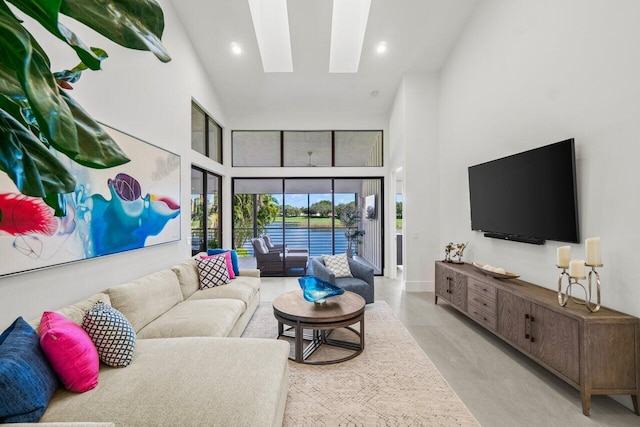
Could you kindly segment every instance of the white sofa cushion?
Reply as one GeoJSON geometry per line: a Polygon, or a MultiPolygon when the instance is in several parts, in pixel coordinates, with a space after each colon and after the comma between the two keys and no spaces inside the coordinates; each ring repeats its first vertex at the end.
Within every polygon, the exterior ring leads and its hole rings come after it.
{"type": "Polygon", "coordinates": [[[183,300],[177,276],[171,269],[165,269],[125,284],[110,288],[106,292],[110,297],[112,306],[122,313],[129,321],[137,332],[158,317],[183,300]]]}
{"type": "Polygon", "coordinates": [[[231,280],[230,284],[223,286],[219,286],[211,288],[200,290],[191,295],[188,300],[209,299],[223,298],[240,300],[244,302],[246,307],[260,288],[260,279],[253,277],[249,277],[237,276],[236,279],[231,280]]]}
{"type": "Polygon", "coordinates": [[[174,266],[171,268],[178,278],[182,294],[185,300],[188,298],[200,289],[199,276],[196,260],[192,258],[174,266]]]}
{"type": "Polygon", "coordinates": [[[59,389],[54,396],[41,421],[45,422],[90,420],[98,422],[113,422],[119,426],[147,426],[154,425],[189,426],[202,425],[237,426],[273,426],[282,424],[283,397],[288,387],[288,364],[289,344],[283,341],[245,338],[182,338],[168,339],[139,340],[132,364],[125,369],[103,367],[100,372],[100,382],[95,389],[83,394],[78,394],[59,389]]]}
{"type": "MultiPolygon", "coordinates": [[[[55,311],[73,322],[79,326],[82,326],[84,315],[90,309],[99,301],[103,302],[110,305],[110,297],[105,293],[97,293],[97,294],[55,311]]],[[[28,322],[38,332],[39,328],[41,317],[28,322]]]]}
{"type": "Polygon", "coordinates": [[[245,304],[242,300],[226,299],[208,299],[206,300],[188,300],[178,304],[142,329],[138,333],[138,338],[165,338],[188,337],[228,337],[236,322],[245,310],[245,304]]]}

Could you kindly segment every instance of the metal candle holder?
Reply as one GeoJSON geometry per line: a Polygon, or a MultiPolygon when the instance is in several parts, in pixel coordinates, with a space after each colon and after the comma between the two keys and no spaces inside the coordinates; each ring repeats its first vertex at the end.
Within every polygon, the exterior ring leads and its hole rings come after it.
{"type": "Polygon", "coordinates": [[[562,307],[566,306],[569,298],[576,304],[586,305],[590,312],[594,313],[600,310],[601,304],[600,281],[599,273],[596,271],[596,267],[603,267],[603,264],[591,265],[593,264],[584,264],[588,267],[592,267],[588,274],[587,288],[579,281],[587,279],[587,277],[571,277],[569,273],[567,273],[567,267],[556,266],[562,269],[558,281],[558,302],[562,307]],[[578,285],[585,291],[585,297],[584,301],[576,300],[572,294],[572,285],[578,285]],[[596,286],[596,302],[594,306],[591,301],[592,293],[592,276],[595,276],[596,286]],[[563,279],[566,275],[568,283],[564,294],[562,291],[563,279]]]}

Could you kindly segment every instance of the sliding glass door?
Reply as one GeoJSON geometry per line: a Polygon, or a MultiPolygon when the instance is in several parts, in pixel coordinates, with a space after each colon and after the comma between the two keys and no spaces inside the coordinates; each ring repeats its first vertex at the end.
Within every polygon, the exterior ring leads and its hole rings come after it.
{"type": "MultiPolygon", "coordinates": [[[[380,211],[382,204],[382,178],[280,178],[276,179],[234,178],[233,237],[234,245],[239,251],[240,256],[256,257],[254,245],[251,239],[267,234],[273,244],[287,248],[286,252],[308,252],[310,257],[331,254],[347,253],[356,259],[373,266],[377,275],[383,271],[383,216],[380,211]]],[[[291,274],[284,255],[280,274],[291,274]]]]}

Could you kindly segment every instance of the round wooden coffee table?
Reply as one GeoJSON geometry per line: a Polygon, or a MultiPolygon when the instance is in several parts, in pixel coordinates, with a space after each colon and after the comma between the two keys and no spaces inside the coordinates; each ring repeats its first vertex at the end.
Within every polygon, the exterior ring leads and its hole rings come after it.
{"type": "Polygon", "coordinates": [[[315,364],[319,365],[337,363],[351,359],[361,354],[364,349],[364,314],[365,300],[357,294],[347,291],[341,295],[329,298],[323,303],[314,303],[304,300],[301,289],[282,294],[273,300],[274,315],[278,322],[278,338],[283,336],[295,338],[294,357],[289,358],[299,363],[315,364]],[[306,360],[322,345],[328,345],[353,350],[348,356],[337,359],[317,361],[306,360]],[[331,339],[330,335],[336,328],[344,328],[359,337],[359,342],[353,342],[331,339]],[[359,332],[349,326],[359,322],[359,332]],[[303,348],[304,340],[311,342],[303,348]],[[305,334],[304,329],[310,330],[311,334],[305,334]],[[284,325],[291,326],[286,331],[284,325]]]}

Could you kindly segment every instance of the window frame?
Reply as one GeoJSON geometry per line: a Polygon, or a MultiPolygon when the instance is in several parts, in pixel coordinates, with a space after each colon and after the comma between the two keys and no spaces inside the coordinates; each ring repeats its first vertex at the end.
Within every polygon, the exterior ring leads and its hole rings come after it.
{"type": "Polygon", "coordinates": [[[223,128],[201,105],[192,99],[191,102],[191,108],[194,108],[200,111],[204,116],[204,153],[194,149],[192,144],[190,149],[222,165],[223,163],[223,143],[224,135],[223,128]],[[210,150],[211,143],[210,138],[210,123],[213,123],[218,130],[219,139],[216,143],[217,151],[216,155],[217,155],[219,159],[212,158],[210,150]]]}
{"type": "MultiPolygon", "coordinates": [[[[208,212],[209,207],[208,200],[209,190],[208,185],[210,175],[216,178],[218,184],[216,190],[217,191],[218,223],[217,234],[218,244],[221,248],[222,242],[223,220],[222,176],[207,170],[203,168],[192,164],[191,167],[191,172],[196,171],[202,174],[201,177],[203,185],[202,190],[202,194],[204,195],[203,206],[203,216],[201,220],[203,227],[201,230],[203,238],[198,250],[193,250],[193,242],[191,243],[192,249],[192,255],[196,255],[196,254],[207,250],[209,241],[207,232],[209,228],[207,211],[208,212]]],[[[193,237],[193,229],[190,224],[190,236],[193,237]]]]}
{"type": "Polygon", "coordinates": [[[331,165],[322,167],[349,168],[360,168],[385,167],[384,136],[384,130],[380,129],[366,129],[350,130],[346,129],[334,130],[296,130],[292,129],[282,130],[259,130],[235,129],[231,131],[231,166],[235,168],[260,168],[277,167],[288,168],[301,166],[285,166],[285,159],[284,151],[285,147],[284,140],[284,134],[287,132],[331,132],[331,165]],[[252,166],[236,165],[234,162],[234,132],[280,132],[280,166],[252,166]],[[380,144],[380,165],[372,166],[336,166],[336,148],[335,133],[338,132],[379,132],[381,137],[380,144]]]}

